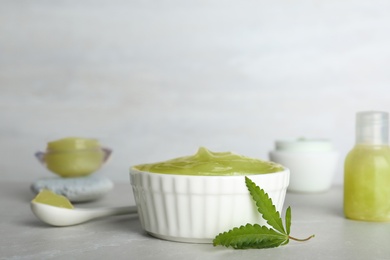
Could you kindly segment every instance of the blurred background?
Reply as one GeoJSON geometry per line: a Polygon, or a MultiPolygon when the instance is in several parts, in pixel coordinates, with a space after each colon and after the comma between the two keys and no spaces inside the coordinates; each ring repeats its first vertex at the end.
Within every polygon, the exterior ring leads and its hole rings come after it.
{"type": "Polygon", "coordinates": [[[43,168],[33,156],[36,151],[45,149],[47,142],[69,136],[98,138],[103,145],[113,149],[113,158],[98,173],[119,182],[128,182],[128,168],[135,164],[159,161],[195,153],[200,145],[215,151],[233,151],[247,156],[268,159],[268,152],[273,149],[275,140],[301,137],[330,139],[341,156],[334,184],[341,184],[343,180],[342,164],[345,156],[354,143],[355,112],[366,110],[390,111],[390,2],[374,0],[317,1],[209,0],[148,0],[96,0],[92,1],[0,0],[0,181],[29,181],[53,175],[43,168]]]}

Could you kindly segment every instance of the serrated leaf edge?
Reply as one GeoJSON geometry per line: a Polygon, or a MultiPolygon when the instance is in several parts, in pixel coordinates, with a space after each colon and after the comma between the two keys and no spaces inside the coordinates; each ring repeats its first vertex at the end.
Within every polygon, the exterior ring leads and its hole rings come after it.
{"type": "Polygon", "coordinates": [[[226,232],[220,233],[213,241],[213,246],[221,245],[227,247],[232,247],[236,249],[240,249],[257,248],[257,249],[278,247],[278,246],[287,244],[290,241],[288,236],[266,226],[262,226],[258,224],[252,224],[254,225],[248,223],[244,226],[236,227],[226,232]]]}
{"type": "Polygon", "coordinates": [[[289,235],[290,235],[291,227],[291,208],[290,206],[286,209],[285,218],[285,222],[286,234],[289,235]]]}
{"type": "Polygon", "coordinates": [[[287,234],[283,225],[283,222],[280,216],[280,214],[276,209],[275,205],[273,204],[272,200],[265,191],[258,186],[249,178],[245,175],[245,182],[248,189],[257,207],[258,211],[262,216],[265,221],[272,227],[283,234],[287,234]]]}
{"type": "MultiPolygon", "coordinates": [[[[282,223],[279,231],[278,225],[274,226],[264,216],[263,209],[259,209],[261,205],[258,205],[257,201],[268,203],[272,204],[272,210],[267,213],[271,213],[271,219],[277,222],[282,222],[282,220],[279,213],[266,192],[245,176],[245,181],[248,189],[252,197],[255,201],[259,212],[267,222],[273,229],[266,226],[261,226],[258,224],[249,224],[249,223],[245,226],[236,227],[226,232],[221,233],[214,238],[213,243],[214,246],[221,245],[227,247],[231,246],[235,249],[242,249],[255,248],[259,249],[264,248],[270,248],[288,244],[290,239],[298,241],[305,241],[309,240],[316,235],[312,235],[304,239],[300,239],[296,238],[290,236],[291,222],[291,207],[289,206],[286,211],[285,216],[285,230],[282,223]],[[226,243],[226,241],[222,243],[219,241],[223,236],[230,235],[236,231],[245,231],[245,228],[249,229],[253,227],[259,228],[267,233],[263,235],[270,237],[276,237],[281,239],[269,240],[269,243],[264,243],[262,239],[255,241],[255,243],[251,242],[245,242],[233,243],[231,236],[226,243]],[[260,195],[260,200],[256,200],[254,195],[260,195]],[[278,217],[275,219],[272,215],[276,215],[278,217]],[[259,192],[257,193],[251,194],[255,191],[259,192]],[[270,236],[269,232],[274,232],[270,236]],[[262,196],[265,196],[263,201],[262,196]]],[[[239,235],[242,236],[247,240],[248,234],[243,233],[239,235]]],[[[259,231],[254,235],[261,235],[265,232],[259,231]]]]}

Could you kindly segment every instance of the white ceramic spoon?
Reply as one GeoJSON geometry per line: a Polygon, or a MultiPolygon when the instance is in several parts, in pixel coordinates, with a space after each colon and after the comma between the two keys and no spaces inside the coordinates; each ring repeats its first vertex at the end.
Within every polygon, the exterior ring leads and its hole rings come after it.
{"type": "Polygon", "coordinates": [[[31,208],[36,217],[38,217],[42,221],[48,224],[55,226],[68,226],[80,224],[88,221],[94,219],[108,216],[128,214],[136,214],[137,210],[136,206],[125,207],[107,208],[103,208],[79,209],[75,208],[73,209],[69,209],[58,207],[36,202],[31,202],[31,208]]]}

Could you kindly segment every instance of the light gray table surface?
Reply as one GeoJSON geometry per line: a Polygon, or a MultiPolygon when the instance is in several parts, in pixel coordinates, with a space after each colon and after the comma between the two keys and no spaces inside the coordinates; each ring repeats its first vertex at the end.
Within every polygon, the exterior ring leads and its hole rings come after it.
{"type": "MultiPolygon", "coordinates": [[[[305,237],[315,233],[315,238],[307,242],[297,242],[291,241],[287,245],[270,249],[261,249],[237,250],[221,247],[214,247],[210,244],[196,244],[172,242],[153,238],[144,232],[136,215],[118,216],[101,219],[70,227],[52,227],[42,223],[34,216],[29,207],[29,202],[34,196],[29,187],[29,183],[3,182],[0,186],[0,259],[132,259],[136,260],[151,259],[168,260],[179,259],[225,259],[358,259],[390,259],[390,223],[373,223],[353,221],[345,219],[342,212],[342,187],[333,187],[329,192],[317,194],[303,194],[287,193],[285,207],[290,205],[292,209],[292,224],[291,235],[298,237],[305,237]]],[[[75,205],[79,207],[118,206],[134,205],[134,198],[129,184],[122,183],[115,185],[114,189],[106,196],[98,201],[75,205]]]]}

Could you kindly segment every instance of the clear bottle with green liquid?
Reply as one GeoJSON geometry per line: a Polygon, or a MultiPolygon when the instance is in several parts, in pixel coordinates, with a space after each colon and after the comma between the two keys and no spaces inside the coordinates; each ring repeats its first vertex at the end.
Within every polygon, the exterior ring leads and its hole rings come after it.
{"type": "Polygon", "coordinates": [[[389,134],[389,116],[387,112],[382,112],[371,111],[367,112],[359,112],[356,116],[356,143],[354,147],[348,154],[345,161],[344,170],[344,213],[347,218],[356,220],[381,222],[382,221],[390,221],[390,148],[388,140],[389,134]]]}

